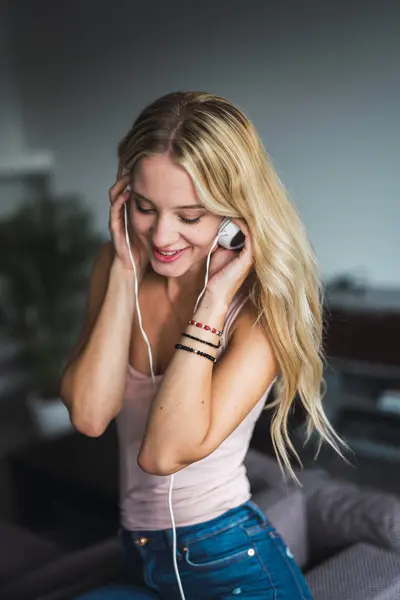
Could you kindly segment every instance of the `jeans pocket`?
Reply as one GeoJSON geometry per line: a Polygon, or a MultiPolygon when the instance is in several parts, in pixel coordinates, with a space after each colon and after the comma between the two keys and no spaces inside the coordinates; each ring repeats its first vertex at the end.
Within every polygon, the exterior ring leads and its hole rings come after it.
{"type": "Polygon", "coordinates": [[[256,549],[252,546],[248,539],[228,545],[227,540],[221,540],[218,534],[219,539],[209,538],[207,545],[203,542],[199,545],[190,543],[184,550],[181,572],[186,581],[190,581],[190,587],[194,598],[210,598],[206,591],[213,588],[215,595],[218,590],[218,597],[235,597],[240,592],[247,598],[250,591],[258,590],[260,594],[264,590],[262,597],[266,599],[271,597],[265,593],[271,587],[268,577],[263,568],[256,549]]]}
{"type": "Polygon", "coordinates": [[[224,567],[255,557],[255,550],[250,547],[235,553],[231,548],[227,553],[221,553],[220,557],[212,560],[207,559],[204,555],[200,557],[196,556],[196,552],[191,552],[189,548],[185,548],[184,557],[186,564],[196,569],[206,569],[224,567]]]}
{"type": "Polygon", "coordinates": [[[240,563],[246,563],[251,564],[257,562],[257,558],[256,551],[253,547],[250,539],[244,532],[243,525],[237,525],[222,531],[212,532],[208,535],[199,539],[195,539],[188,541],[186,545],[181,551],[184,562],[190,567],[194,569],[204,569],[221,568],[240,563]]]}
{"type": "Polygon", "coordinates": [[[240,594],[244,597],[252,598],[256,592],[265,600],[274,597],[269,578],[260,559],[256,545],[246,532],[244,528],[258,525],[261,519],[251,516],[226,529],[217,531],[210,531],[207,535],[197,539],[185,540],[185,548],[180,547],[181,560],[180,570],[190,588],[193,593],[192,597],[208,598],[207,591],[211,588],[222,598],[230,598],[240,594]]]}

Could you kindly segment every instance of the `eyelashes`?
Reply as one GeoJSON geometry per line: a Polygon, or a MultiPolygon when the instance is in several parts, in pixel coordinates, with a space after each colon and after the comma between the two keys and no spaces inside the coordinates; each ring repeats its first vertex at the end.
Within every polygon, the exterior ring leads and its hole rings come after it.
{"type": "MultiPolygon", "coordinates": [[[[150,214],[154,213],[154,209],[145,209],[140,206],[140,205],[135,198],[135,204],[138,211],[139,212],[143,214],[150,214]]],[[[183,217],[179,217],[182,222],[186,224],[196,224],[200,222],[201,218],[202,217],[198,217],[194,219],[188,219],[183,217]]]]}
{"type": "Polygon", "coordinates": [[[195,224],[200,222],[201,218],[202,217],[198,217],[194,219],[187,219],[183,217],[180,217],[181,221],[187,224],[195,224]]]}

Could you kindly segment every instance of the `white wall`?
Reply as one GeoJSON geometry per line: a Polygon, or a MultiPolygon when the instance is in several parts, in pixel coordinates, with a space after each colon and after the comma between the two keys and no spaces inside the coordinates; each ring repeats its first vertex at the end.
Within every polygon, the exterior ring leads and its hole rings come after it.
{"type": "Polygon", "coordinates": [[[144,7],[131,0],[115,0],[111,4],[88,0],[56,3],[51,0],[15,0],[12,4],[14,55],[18,69],[24,127],[29,146],[48,147],[55,152],[57,189],[82,191],[95,210],[100,228],[107,230],[107,191],[115,175],[115,145],[144,104],[163,93],[180,88],[202,89],[227,96],[241,106],[255,122],[278,171],[305,220],[325,277],[361,268],[372,284],[394,286],[400,284],[400,188],[398,169],[400,154],[400,3],[388,0],[377,2],[341,0],[329,6],[323,2],[213,1],[191,2],[180,0],[148,3],[144,7]]]}

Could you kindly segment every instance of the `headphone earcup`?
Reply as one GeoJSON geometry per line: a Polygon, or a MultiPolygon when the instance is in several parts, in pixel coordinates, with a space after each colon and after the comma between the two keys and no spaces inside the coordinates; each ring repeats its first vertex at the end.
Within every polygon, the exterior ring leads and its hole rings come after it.
{"type": "Polygon", "coordinates": [[[221,223],[219,227],[219,231],[218,244],[223,247],[230,250],[237,250],[241,249],[244,245],[244,235],[237,225],[232,222],[229,218],[225,218],[221,223]]]}

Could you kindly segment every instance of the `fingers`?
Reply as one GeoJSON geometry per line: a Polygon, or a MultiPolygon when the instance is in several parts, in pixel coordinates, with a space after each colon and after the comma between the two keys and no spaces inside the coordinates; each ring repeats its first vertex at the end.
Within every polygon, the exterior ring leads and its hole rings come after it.
{"type": "Polygon", "coordinates": [[[117,180],[115,184],[110,188],[109,193],[110,202],[113,206],[113,204],[120,200],[121,204],[129,198],[130,192],[130,188],[126,189],[131,182],[131,178],[130,174],[127,174],[117,180]],[[125,197],[123,201],[121,197],[125,197]]]}
{"type": "Polygon", "coordinates": [[[248,260],[252,262],[253,260],[253,248],[250,231],[249,227],[247,225],[243,219],[232,219],[232,222],[236,224],[240,229],[244,235],[245,239],[244,243],[244,247],[240,254],[242,258],[243,254],[247,255],[248,260]]]}
{"type": "Polygon", "coordinates": [[[131,179],[129,173],[119,179],[109,190],[110,205],[111,203],[109,226],[112,228],[117,227],[118,224],[122,222],[122,209],[125,203],[129,200],[131,192],[130,187],[130,183],[131,179]]]}
{"type": "Polygon", "coordinates": [[[250,231],[246,223],[243,219],[237,218],[232,218],[231,221],[238,226],[243,233],[244,233],[245,237],[250,237],[250,231]]]}

